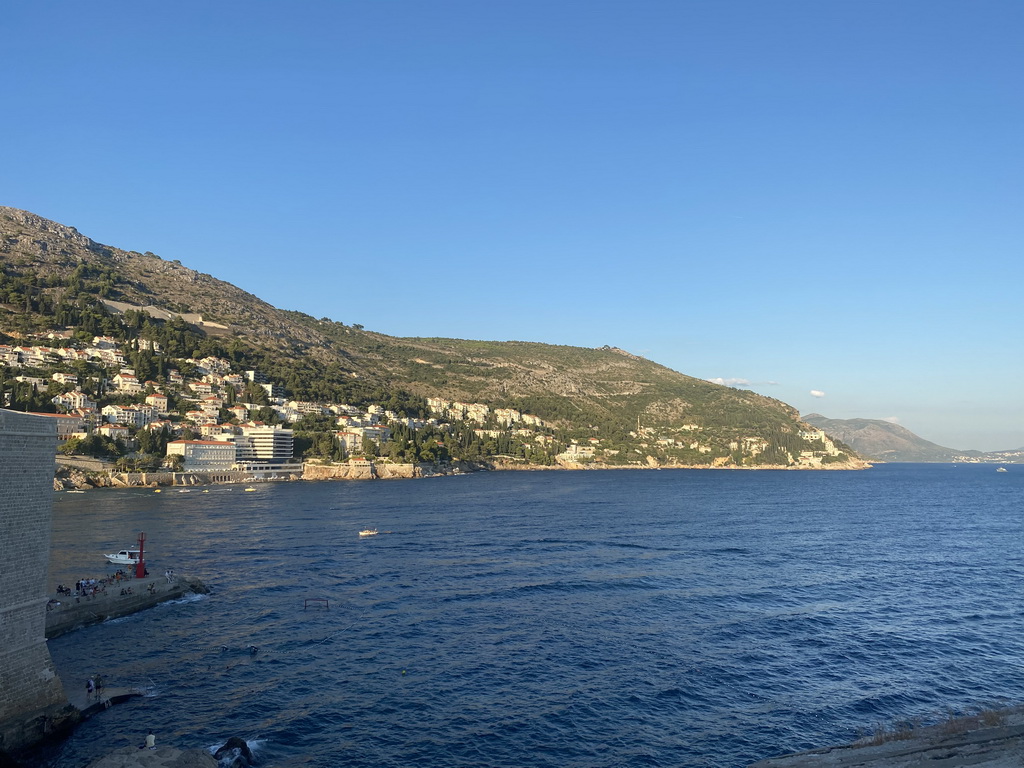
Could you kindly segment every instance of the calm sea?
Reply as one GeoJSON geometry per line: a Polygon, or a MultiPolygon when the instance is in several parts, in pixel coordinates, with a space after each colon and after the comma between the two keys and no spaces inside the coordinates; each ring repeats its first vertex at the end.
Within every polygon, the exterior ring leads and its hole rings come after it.
{"type": "Polygon", "coordinates": [[[101,553],[125,547],[144,529],[152,568],[199,576],[213,592],[53,639],[49,645],[66,687],[83,686],[88,674],[102,673],[110,685],[141,686],[148,696],[112,708],[84,724],[48,763],[51,768],[76,768],[153,730],[161,744],[207,747],[238,735],[256,746],[260,766],[493,766],[501,768],[631,766],[741,766],[772,755],[850,740],[879,723],[1024,700],[1024,466],[885,465],[861,472],[626,471],[495,473],[414,481],[292,483],[159,493],[136,490],[57,494],[50,585],[105,572],[101,553]],[[308,597],[329,599],[329,610],[303,608],[308,597]],[[358,530],[376,526],[381,535],[360,540],[358,530]]]}

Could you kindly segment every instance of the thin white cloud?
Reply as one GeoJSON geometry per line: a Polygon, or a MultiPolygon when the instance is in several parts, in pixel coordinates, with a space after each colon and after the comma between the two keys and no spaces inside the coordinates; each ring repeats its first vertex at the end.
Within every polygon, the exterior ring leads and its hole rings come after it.
{"type": "Polygon", "coordinates": [[[826,392],[819,390],[811,390],[809,394],[814,397],[819,398],[825,397],[826,392]]]}
{"type": "Polygon", "coordinates": [[[725,386],[736,387],[746,387],[750,386],[750,381],[743,378],[729,378],[715,377],[717,378],[708,379],[709,382],[725,386]]]}
{"type": "Polygon", "coordinates": [[[771,380],[763,381],[752,381],[748,379],[740,377],[714,377],[706,380],[710,382],[724,386],[748,388],[771,386],[779,386],[779,382],[771,380]]]}

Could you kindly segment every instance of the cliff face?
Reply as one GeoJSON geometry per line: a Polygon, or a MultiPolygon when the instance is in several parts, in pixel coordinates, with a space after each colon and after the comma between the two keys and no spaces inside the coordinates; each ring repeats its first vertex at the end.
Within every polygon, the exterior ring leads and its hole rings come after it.
{"type": "Polygon", "coordinates": [[[360,480],[383,479],[401,479],[418,478],[449,474],[456,474],[466,471],[475,471],[473,467],[462,467],[458,463],[449,468],[442,468],[432,464],[398,464],[371,462],[362,462],[349,464],[327,464],[305,463],[302,480],[360,480]]]}
{"type": "Polygon", "coordinates": [[[304,465],[303,480],[364,480],[384,478],[409,478],[421,476],[418,466],[410,464],[406,465],[383,465],[379,468],[371,462],[355,464],[334,464],[324,465],[308,463],[304,465]]]}

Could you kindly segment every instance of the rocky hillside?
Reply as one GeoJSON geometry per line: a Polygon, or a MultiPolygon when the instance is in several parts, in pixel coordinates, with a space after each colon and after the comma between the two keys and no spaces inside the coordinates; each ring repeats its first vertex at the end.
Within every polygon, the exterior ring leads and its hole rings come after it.
{"type": "Polygon", "coordinates": [[[895,462],[951,462],[962,456],[964,452],[941,446],[921,438],[900,425],[881,420],[865,419],[831,419],[816,413],[803,416],[803,420],[848,444],[866,458],[895,462]]]}
{"type": "MultiPolygon", "coordinates": [[[[720,386],[682,374],[616,348],[591,349],[531,343],[428,338],[396,338],[293,311],[280,310],[229,283],[150,253],[125,251],[95,242],[74,229],[17,209],[0,207],[0,330],[10,341],[55,326],[75,327],[88,314],[93,324],[111,322],[98,314],[123,315],[139,308],[162,321],[186,322],[205,340],[204,353],[215,347],[241,367],[258,367],[284,386],[288,395],[297,399],[368,401],[399,390],[416,398],[440,398],[514,408],[539,416],[570,439],[590,439],[644,444],[646,453],[661,453],[670,461],[692,464],[793,464],[808,447],[797,412],[784,403],[747,391],[720,386]]],[[[840,464],[847,457],[831,455],[827,461],[840,464]]]]}
{"type": "Polygon", "coordinates": [[[938,445],[920,437],[900,425],[881,420],[865,419],[833,419],[814,413],[801,417],[805,422],[822,430],[852,447],[858,454],[867,459],[890,462],[927,462],[1024,463],[1024,448],[1013,450],[990,452],[971,450],[959,450],[938,445]]]}

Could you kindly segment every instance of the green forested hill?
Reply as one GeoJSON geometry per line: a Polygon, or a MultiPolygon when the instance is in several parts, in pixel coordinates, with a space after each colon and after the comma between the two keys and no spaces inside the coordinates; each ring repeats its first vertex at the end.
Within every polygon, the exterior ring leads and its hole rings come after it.
{"type": "MultiPolygon", "coordinates": [[[[770,398],[693,378],[615,348],[592,349],[534,343],[391,337],[361,328],[276,308],[228,283],[150,253],[129,252],[96,243],[73,229],[20,210],[0,208],[0,344],[51,328],[69,327],[82,333],[158,340],[165,354],[136,353],[131,361],[141,378],[160,377],[172,360],[218,354],[240,369],[256,368],[270,375],[293,399],[359,403],[384,402],[413,411],[429,397],[514,408],[543,418],[563,442],[596,438],[602,446],[602,461],[633,464],[652,456],[661,463],[705,464],[790,465],[804,452],[822,447],[799,433],[810,429],[790,406],[770,398]]],[[[841,463],[846,457],[832,454],[825,463],[841,463]]]]}

